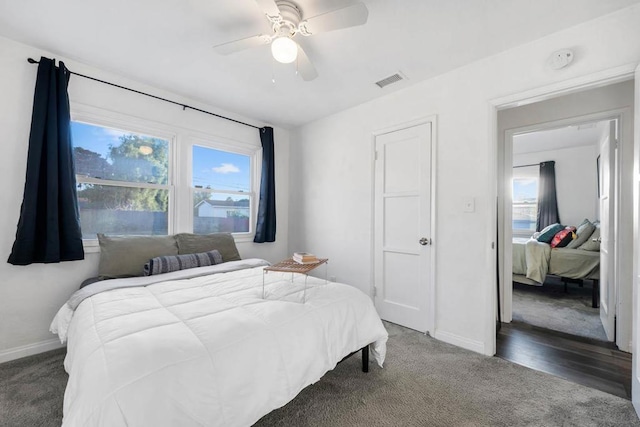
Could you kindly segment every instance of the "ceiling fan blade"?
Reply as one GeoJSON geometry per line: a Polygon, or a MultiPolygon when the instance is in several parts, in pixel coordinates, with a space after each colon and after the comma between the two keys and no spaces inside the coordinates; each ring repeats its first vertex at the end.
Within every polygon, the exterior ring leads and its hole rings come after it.
{"type": "Polygon", "coordinates": [[[364,3],[356,3],[356,4],[339,9],[309,18],[300,24],[302,35],[309,35],[341,29],[366,24],[368,16],[368,9],[364,3]]]}
{"type": "Polygon", "coordinates": [[[298,43],[297,67],[297,71],[300,75],[305,81],[309,81],[313,80],[318,77],[318,73],[306,54],[300,45],[298,43]]]}
{"type": "Polygon", "coordinates": [[[258,5],[263,12],[270,18],[275,17],[280,15],[280,11],[275,1],[273,0],[255,0],[258,5]]]}
{"type": "Polygon", "coordinates": [[[222,55],[226,55],[234,53],[243,50],[268,44],[271,42],[271,37],[264,35],[257,35],[246,38],[221,44],[214,46],[214,50],[218,53],[222,55]]]}

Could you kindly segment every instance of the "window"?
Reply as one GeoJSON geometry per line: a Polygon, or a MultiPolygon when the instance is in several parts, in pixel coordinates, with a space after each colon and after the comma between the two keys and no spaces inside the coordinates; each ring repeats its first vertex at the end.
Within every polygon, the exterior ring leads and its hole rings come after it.
{"type": "Polygon", "coordinates": [[[539,165],[534,166],[518,167],[513,168],[513,197],[512,226],[514,235],[529,236],[536,231],[537,207],[539,171],[539,165]]]}
{"type": "Polygon", "coordinates": [[[257,145],[194,133],[182,128],[144,120],[87,106],[73,105],[71,128],[73,143],[81,227],[86,249],[97,246],[97,233],[120,235],[164,235],[181,232],[204,234],[215,232],[229,232],[235,234],[236,241],[252,241],[256,216],[256,189],[259,184],[259,149],[257,145]]]}
{"type": "Polygon", "coordinates": [[[204,234],[216,232],[249,233],[251,229],[251,222],[254,196],[252,189],[252,156],[248,154],[237,153],[196,145],[192,145],[192,179],[193,233],[204,234]]]}
{"type": "Polygon", "coordinates": [[[74,149],[78,201],[83,239],[95,239],[97,233],[129,235],[166,235],[169,231],[169,209],[172,192],[169,167],[170,149],[170,140],[124,130],[76,121],[72,121],[71,126],[74,149]]]}

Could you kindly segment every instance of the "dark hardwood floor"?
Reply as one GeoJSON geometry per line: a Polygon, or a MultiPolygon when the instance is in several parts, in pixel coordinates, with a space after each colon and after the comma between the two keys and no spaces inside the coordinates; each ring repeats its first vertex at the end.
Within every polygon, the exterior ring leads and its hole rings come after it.
{"type": "Polygon", "coordinates": [[[617,350],[614,344],[554,331],[518,322],[503,323],[497,335],[497,349],[496,356],[533,369],[549,373],[583,385],[628,399],[631,399],[631,354],[617,350]]]}

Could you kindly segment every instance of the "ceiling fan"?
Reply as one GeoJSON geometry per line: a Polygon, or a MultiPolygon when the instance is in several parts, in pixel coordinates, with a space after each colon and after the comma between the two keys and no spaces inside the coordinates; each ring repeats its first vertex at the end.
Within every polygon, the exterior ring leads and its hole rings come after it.
{"type": "Polygon", "coordinates": [[[317,71],[300,45],[292,39],[299,34],[305,37],[320,33],[361,25],[367,22],[368,10],[364,3],[357,3],[332,11],[304,19],[301,10],[294,2],[287,0],[256,0],[272,27],[272,34],[261,34],[214,46],[215,51],[223,55],[227,55],[243,50],[263,45],[271,44],[272,55],[276,61],[283,63],[291,63],[297,60],[297,71],[306,82],[315,79],[318,75],[317,71]]]}

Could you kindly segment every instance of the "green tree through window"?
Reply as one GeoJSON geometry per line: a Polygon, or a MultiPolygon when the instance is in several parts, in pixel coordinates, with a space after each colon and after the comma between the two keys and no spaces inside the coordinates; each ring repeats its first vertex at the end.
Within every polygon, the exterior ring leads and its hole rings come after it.
{"type": "Polygon", "coordinates": [[[84,238],[95,238],[95,234],[99,232],[115,234],[166,234],[168,230],[169,188],[169,142],[164,139],[77,122],[72,122],[72,129],[75,147],[74,151],[82,231],[84,238]]]}

